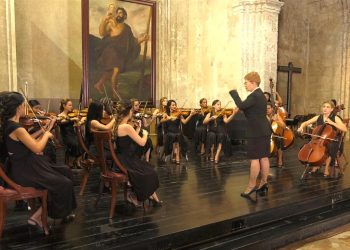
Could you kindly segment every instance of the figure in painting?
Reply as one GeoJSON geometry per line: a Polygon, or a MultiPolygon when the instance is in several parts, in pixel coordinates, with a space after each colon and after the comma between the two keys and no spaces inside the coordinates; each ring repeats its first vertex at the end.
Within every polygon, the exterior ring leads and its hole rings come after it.
{"type": "Polygon", "coordinates": [[[99,33],[102,38],[100,45],[96,48],[97,58],[97,63],[102,70],[101,75],[94,87],[102,95],[105,82],[109,80],[111,81],[111,88],[113,93],[113,97],[121,100],[122,98],[118,89],[118,79],[120,75],[125,69],[126,64],[131,61],[133,61],[140,55],[141,45],[142,42],[148,41],[149,37],[147,33],[137,38],[134,36],[130,26],[125,23],[127,16],[127,11],[123,8],[120,7],[116,8],[114,4],[110,4],[106,16],[102,18],[99,27],[99,33]]]}

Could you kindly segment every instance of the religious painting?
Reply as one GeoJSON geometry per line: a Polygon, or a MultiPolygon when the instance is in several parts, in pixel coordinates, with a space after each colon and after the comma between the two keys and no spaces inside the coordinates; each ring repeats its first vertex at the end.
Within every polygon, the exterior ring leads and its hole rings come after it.
{"type": "Polygon", "coordinates": [[[124,100],[134,98],[150,103],[154,103],[155,95],[155,76],[156,66],[155,57],[156,41],[155,37],[156,15],[155,1],[147,0],[82,0],[83,20],[83,77],[85,93],[89,99],[98,100],[104,97],[109,97],[116,101],[124,100]]]}

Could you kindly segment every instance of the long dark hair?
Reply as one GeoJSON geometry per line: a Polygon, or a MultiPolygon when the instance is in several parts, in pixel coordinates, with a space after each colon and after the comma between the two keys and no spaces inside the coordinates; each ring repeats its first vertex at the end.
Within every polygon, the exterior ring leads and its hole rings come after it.
{"type": "Polygon", "coordinates": [[[17,109],[24,102],[24,98],[20,93],[16,92],[11,92],[5,91],[7,92],[0,92],[0,160],[2,161],[7,157],[7,153],[5,140],[5,136],[4,132],[6,128],[8,120],[14,116],[16,115],[17,109]]]}
{"type": "Polygon", "coordinates": [[[100,121],[102,119],[103,113],[103,104],[100,102],[93,101],[89,106],[87,116],[87,122],[94,120],[96,120],[100,121]]]}
{"type": "Polygon", "coordinates": [[[167,115],[170,115],[170,107],[173,102],[177,105],[176,101],[171,99],[172,100],[168,100],[166,108],[166,111],[167,115]]]}

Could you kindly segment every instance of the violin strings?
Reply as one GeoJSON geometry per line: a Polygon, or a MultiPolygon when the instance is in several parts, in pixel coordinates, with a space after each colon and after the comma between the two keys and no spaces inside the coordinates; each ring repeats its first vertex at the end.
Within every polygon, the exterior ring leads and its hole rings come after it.
{"type": "MultiPolygon", "coordinates": [[[[29,104],[27,97],[25,96],[22,88],[20,88],[20,90],[22,93],[24,97],[24,99],[26,103],[27,108],[32,112],[34,117],[35,117],[35,119],[39,120],[36,115],[32,108],[29,104]]],[[[39,121],[38,125],[39,123],[40,128],[44,130],[45,131],[46,131],[43,127],[39,121]]]]}

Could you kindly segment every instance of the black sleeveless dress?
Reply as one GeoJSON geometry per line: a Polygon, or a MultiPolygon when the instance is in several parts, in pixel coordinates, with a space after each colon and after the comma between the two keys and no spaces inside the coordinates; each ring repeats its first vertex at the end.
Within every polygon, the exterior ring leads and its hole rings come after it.
{"type": "Polygon", "coordinates": [[[200,113],[196,115],[196,118],[194,138],[195,149],[198,150],[198,148],[202,143],[204,144],[206,143],[207,133],[207,125],[203,124],[206,114],[204,114],[200,113]]]}
{"type": "Polygon", "coordinates": [[[173,149],[173,143],[178,142],[180,146],[181,155],[185,156],[187,151],[187,144],[181,130],[181,118],[179,118],[175,120],[169,120],[163,123],[164,125],[164,151],[166,156],[171,154],[173,149]]]}
{"type": "Polygon", "coordinates": [[[69,155],[73,157],[77,157],[81,155],[82,153],[82,151],[78,143],[78,141],[74,128],[74,122],[72,121],[67,121],[69,122],[62,123],[59,125],[62,139],[65,146],[68,151],[69,155]]]}
{"type": "Polygon", "coordinates": [[[117,146],[116,152],[119,160],[124,165],[128,172],[129,179],[133,189],[139,201],[143,201],[147,199],[158,189],[159,185],[159,181],[158,176],[154,169],[152,165],[147,162],[140,159],[138,155],[138,145],[128,136],[118,136],[116,144],[117,146]]]}
{"type": "Polygon", "coordinates": [[[11,121],[9,121],[5,130],[6,145],[9,156],[11,166],[10,169],[10,177],[18,184],[25,187],[31,187],[48,190],[48,215],[52,218],[62,218],[70,214],[76,207],[76,203],[72,180],[73,178],[71,170],[65,166],[54,166],[50,164],[47,156],[35,154],[26,147],[22,142],[13,140],[9,135],[17,129],[23,127],[19,124],[11,121]]]}
{"type": "Polygon", "coordinates": [[[220,144],[222,145],[222,150],[225,154],[226,155],[230,155],[231,153],[231,146],[230,141],[227,135],[225,125],[223,118],[223,116],[218,116],[215,120],[211,120],[208,125],[207,141],[206,146],[206,150],[209,155],[210,151],[210,150],[212,146],[217,147],[219,143],[220,144]]]}

